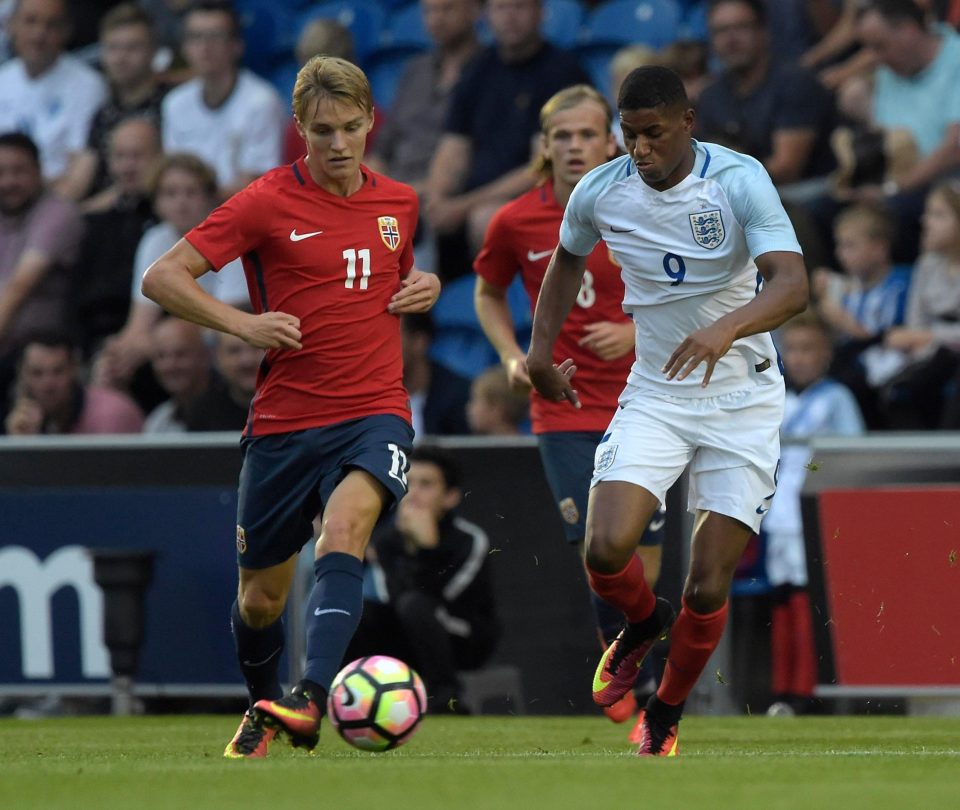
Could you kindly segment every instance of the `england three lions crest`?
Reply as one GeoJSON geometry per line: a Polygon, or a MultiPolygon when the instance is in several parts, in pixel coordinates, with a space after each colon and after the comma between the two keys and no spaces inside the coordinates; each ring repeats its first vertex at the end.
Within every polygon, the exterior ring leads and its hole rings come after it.
{"type": "Polygon", "coordinates": [[[709,250],[717,248],[723,241],[725,237],[725,230],[722,218],[722,213],[718,208],[688,215],[694,239],[701,246],[709,250]]]}
{"type": "Polygon", "coordinates": [[[397,218],[390,216],[382,216],[378,218],[379,232],[382,240],[387,247],[392,251],[396,250],[400,242],[400,232],[397,218]]]}

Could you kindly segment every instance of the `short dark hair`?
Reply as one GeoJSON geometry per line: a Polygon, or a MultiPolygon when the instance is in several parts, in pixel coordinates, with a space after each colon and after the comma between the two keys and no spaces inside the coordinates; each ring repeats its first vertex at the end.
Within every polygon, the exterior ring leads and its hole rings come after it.
{"type": "Polygon", "coordinates": [[[7,148],[18,149],[28,154],[36,166],[40,167],[40,155],[39,150],[35,142],[27,134],[20,132],[7,132],[0,135],[0,148],[7,148]]]}
{"type": "Polygon", "coordinates": [[[432,445],[417,445],[409,455],[410,462],[420,462],[432,464],[440,469],[447,489],[460,489],[462,481],[462,469],[451,453],[442,448],[432,445]]]}
{"type": "Polygon", "coordinates": [[[707,13],[708,17],[719,6],[730,3],[738,3],[748,6],[752,11],[755,17],[757,23],[761,26],[766,26],[767,22],[767,6],[764,0],[711,0],[708,4],[707,13]]]}
{"type": "Polygon", "coordinates": [[[235,38],[240,38],[242,34],[242,22],[239,14],[231,2],[224,0],[196,0],[188,6],[182,18],[184,25],[189,16],[194,13],[220,13],[225,15],[229,18],[231,25],[232,33],[235,38]]]}
{"type": "Polygon", "coordinates": [[[860,5],[859,12],[860,17],[869,12],[875,12],[891,23],[913,22],[922,29],[926,29],[927,24],[924,10],[913,0],[867,0],[860,5]]]}
{"type": "Polygon", "coordinates": [[[647,65],[637,68],[628,74],[620,88],[617,103],[618,110],[633,110],[654,108],[662,105],[668,107],[690,104],[681,77],[672,69],[657,65],[647,65]]]}

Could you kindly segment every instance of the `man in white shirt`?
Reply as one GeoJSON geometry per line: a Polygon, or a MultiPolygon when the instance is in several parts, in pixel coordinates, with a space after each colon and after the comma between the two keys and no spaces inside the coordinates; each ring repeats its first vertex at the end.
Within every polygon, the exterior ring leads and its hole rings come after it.
{"type": "Polygon", "coordinates": [[[18,0],[9,23],[10,37],[17,57],[0,66],[0,132],[17,131],[28,134],[40,149],[44,179],[54,183],[64,174],[70,157],[86,147],[91,119],[106,97],[106,85],[101,76],[83,62],[63,52],[70,30],[66,0],[18,0]]]}
{"type": "Polygon", "coordinates": [[[238,16],[230,5],[212,0],[203,0],[193,6],[184,18],[183,55],[197,76],[166,95],[162,106],[163,144],[165,153],[186,152],[198,156],[215,169],[221,197],[225,199],[280,162],[283,129],[286,119],[286,112],[278,94],[271,85],[248,70],[239,67],[243,47],[238,16]]]}
{"type": "Polygon", "coordinates": [[[546,399],[580,404],[570,379],[576,368],[569,359],[554,367],[552,347],[581,286],[586,259],[602,237],[619,267],[625,287],[624,308],[635,321],[637,354],[616,414],[596,450],[586,529],[586,565],[592,590],[626,615],[628,625],[602,655],[593,682],[594,701],[603,707],[614,704],[633,687],[643,659],[658,639],[672,635],[663,681],[641,714],[639,756],[676,756],[682,707],[719,641],[727,619],[727,598],[735,567],[773,498],[785,393],[782,375],[770,331],[807,305],[807,278],[798,242],[769,176],[757,160],[713,144],[699,143],[689,137],[696,119],[679,76],[667,68],[651,65],[631,72],[621,87],[617,105],[628,154],[596,168],[578,181],[566,208],[557,247],[540,291],[527,365],[531,381],[546,399]],[[691,560],[678,616],[666,599],[657,599],[645,580],[635,544],[670,488],[689,464],[689,510],[695,513],[691,560]]]}

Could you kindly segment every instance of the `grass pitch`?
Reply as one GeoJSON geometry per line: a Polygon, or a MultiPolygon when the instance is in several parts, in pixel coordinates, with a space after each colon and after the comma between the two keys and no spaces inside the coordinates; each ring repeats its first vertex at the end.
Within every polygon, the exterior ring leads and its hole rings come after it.
{"type": "Polygon", "coordinates": [[[602,717],[523,717],[427,718],[408,746],[385,754],[365,754],[347,747],[326,724],[315,756],[274,743],[268,761],[226,761],[220,754],[239,722],[239,716],[106,717],[0,721],[0,808],[78,808],[151,810],[155,808],[256,808],[417,810],[483,808],[574,810],[649,808],[669,810],[776,810],[780,808],[823,808],[888,810],[960,807],[960,718],[846,717],[829,718],[689,717],[682,722],[680,758],[640,760],[625,739],[628,727],[615,726],[602,717]]]}

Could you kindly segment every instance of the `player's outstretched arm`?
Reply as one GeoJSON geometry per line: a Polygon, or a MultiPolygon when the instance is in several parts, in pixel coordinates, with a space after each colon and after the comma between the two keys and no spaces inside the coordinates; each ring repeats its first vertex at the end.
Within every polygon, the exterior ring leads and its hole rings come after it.
{"type": "Polygon", "coordinates": [[[413,268],[401,282],[401,289],[392,296],[387,308],[388,312],[396,315],[426,312],[433,307],[439,296],[441,288],[440,280],[436,274],[421,271],[413,268]]]}
{"type": "Polygon", "coordinates": [[[507,373],[510,384],[515,390],[528,391],[531,384],[527,373],[525,355],[515,337],[515,326],[507,298],[508,288],[493,284],[482,277],[477,276],[474,297],[475,310],[483,332],[494,347],[507,373]]]}
{"type": "Polygon", "coordinates": [[[586,264],[586,257],[570,253],[562,245],[558,245],[548,267],[539,295],[534,316],[532,336],[527,359],[527,368],[532,384],[545,398],[555,401],[567,400],[576,407],[580,407],[579,400],[570,380],[576,369],[571,360],[567,359],[558,366],[553,365],[552,354],[555,341],[580,289],[586,264]]]}
{"type": "Polygon", "coordinates": [[[784,251],[764,253],[755,260],[764,282],[760,292],[747,304],[725,315],[713,324],[692,333],[678,345],[663,367],[666,378],[682,380],[702,363],[708,364],[702,385],[706,388],[717,362],[738,338],[773,330],[789,318],[805,309],[809,298],[807,274],[801,254],[784,251]]]}
{"type": "Polygon", "coordinates": [[[285,313],[268,312],[257,315],[245,313],[210,296],[195,280],[213,268],[209,263],[186,239],[180,239],[175,245],[150,266],[144,275],[141,288],[144,295],[154,301],[171,314],[206,327],[233,334],[259,348],[302,348],[299,318],[285,313]]]}

